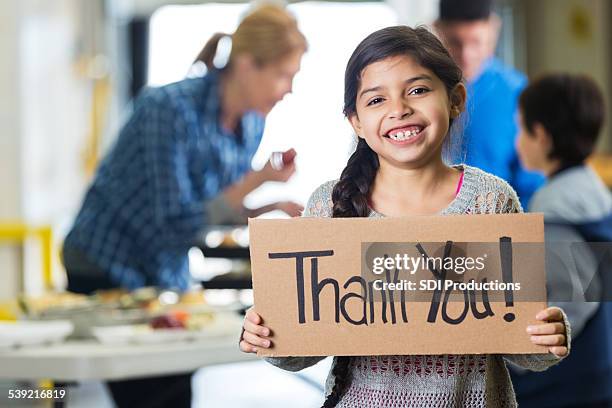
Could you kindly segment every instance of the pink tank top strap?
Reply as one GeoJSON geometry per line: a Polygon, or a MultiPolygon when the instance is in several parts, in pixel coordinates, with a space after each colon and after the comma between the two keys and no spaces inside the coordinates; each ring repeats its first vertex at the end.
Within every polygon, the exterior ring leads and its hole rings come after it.
{"type": "Polygon", "coordinates": [[[460,191],[461,188],[463,183],[464,175],[464,171],[462,171],[460,177],[455,194],[456,197],[460,191]]]}

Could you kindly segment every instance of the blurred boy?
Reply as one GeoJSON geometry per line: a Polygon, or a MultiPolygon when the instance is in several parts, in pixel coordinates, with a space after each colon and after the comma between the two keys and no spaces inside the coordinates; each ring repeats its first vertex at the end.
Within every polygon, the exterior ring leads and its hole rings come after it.
{"type": "Polygon", "coordinates": [[[519,101],[519,133],[517,148],[521,160],[526,168],[541,172],[547,177],[546,184],[534,194],[528,211],[545,213],[545,229],[548,301],[565,309],[571,324],[573,343],[571,353],[563,363],[543,373],[513,373],[512,377],[519,407],[612,408],[612,307],[609,281],[600,268],[603,264],[604,272],[610,273],[609,267],[598,258],[586,241],[612,241],[612,196],[598,176],[584,161],[593,151],[603,123],[605,108],[602,94],[595,83],[585,76],[562,74],[543,76],[528,86],[521,95],[519,101]]]}

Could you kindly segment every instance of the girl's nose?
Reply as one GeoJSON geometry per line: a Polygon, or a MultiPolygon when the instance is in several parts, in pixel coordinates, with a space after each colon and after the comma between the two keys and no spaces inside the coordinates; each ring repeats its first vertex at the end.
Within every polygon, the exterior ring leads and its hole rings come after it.
{"type": "Polygon", "coordinates": [[[388,113],[389,118],[397,119],[401,119],[405,117],[413,114],[413,110],[406,101],[402,100],[398,100],[390,105],[390,110],[388,113]]]}

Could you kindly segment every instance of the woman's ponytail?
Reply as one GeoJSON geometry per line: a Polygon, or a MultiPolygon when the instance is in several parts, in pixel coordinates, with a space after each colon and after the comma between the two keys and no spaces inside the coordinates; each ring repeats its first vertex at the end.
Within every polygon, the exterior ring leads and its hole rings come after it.
{"type": "Polygon", "coordinates": [[[214,60],[218,50],[219,43],[223,37],[232,37],[228,34],[224,33],[215,33],[207,42],[194,61],[194,64],[200,62],[204,63],[209,71],[210,70],[215,69],[214,60]]]}
{"type": "Polygon", "coordinates": [[[299,31],[296,19],[282,6],[271,4],[258,5],[247,15],[243,18],[233,34],[217,33],[210,38],[193,63],[204,63],[209,71],[213,69],[221,70],[227,66],[231,66],[232,61],[239,55],[246,54],[250,55],[258,65],[262,66],[266,64],[276,62],[295,52],[305,52],[307,48],[307,42],[305,36],[299,31]]]}

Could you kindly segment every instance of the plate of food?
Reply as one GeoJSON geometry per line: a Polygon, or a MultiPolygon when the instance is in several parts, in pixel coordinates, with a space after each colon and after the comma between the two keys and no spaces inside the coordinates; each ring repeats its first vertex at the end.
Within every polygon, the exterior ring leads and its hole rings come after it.
{"type": "Polygon", "coordinates": [[[190,313],[178,310],[162,314],[154,318],[147,324],[124,325],[95,327],[92,330],[94,337],[104,344],[150,344],[185,341],[194,341],[202,339],[221,337],[239,333],[243,321],[236,313],[216,313],[210,312],[190,313]]]}
{"type": "Polygon", "coordinates": [[[156,317],[175,310],[182,310],[194,314],[213,310],[207,304],[202,290],[196,290],[182,293],[150,287],[144,287],[131,292],[119,289],[99,291],[90,296],[84,297],[72,294],[60,294],[48,295],[43,298],[21,298],[21,307],[27,319],[44,321],[57,320],[70,320],[74,325],[73,338],[92,338],[92,327],[146,324],[156,317]]]}

